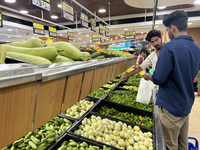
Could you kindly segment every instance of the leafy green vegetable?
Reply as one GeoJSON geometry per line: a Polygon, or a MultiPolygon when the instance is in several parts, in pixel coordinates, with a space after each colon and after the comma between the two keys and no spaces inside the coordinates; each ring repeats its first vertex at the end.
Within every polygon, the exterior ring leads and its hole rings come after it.
{"type": "Polygon", "coordinates": [[[99,98],[101,98],[110,91],[110,89],[104,90],[103,88],[99,88],[99,89],[90,94],[89,96],[99,98]]]}

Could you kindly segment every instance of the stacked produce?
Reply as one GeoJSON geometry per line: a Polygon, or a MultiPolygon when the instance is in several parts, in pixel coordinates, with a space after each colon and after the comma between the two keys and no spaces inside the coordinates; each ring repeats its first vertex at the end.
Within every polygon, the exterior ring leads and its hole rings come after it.
{"type": "Polygon", "coordinates": [[[111,150],[111,148],[107,148],[104,144],[103,149],[101,149],[97,146],[87,145],[89,144],[85,142],[79,143],[81,142],[75,142],[74,140],[70,139],[69,141],[65,141],[61,144],[61,148],[60,146],[57,150],[111,150]]]}
{"type": "Polygon", "coordinates": [[[115,90],[117,91],[113,91],[112,93],[108,95],[106,99],[111,101],[114,102],[125,105],[137,108],[148,111],[152,112],[153,110],[153,105],[154,105],[152,101],[151,100],[149,104],[147,104],[136,102],[136,98],[137,94],[135,91],[129,90],[131,91],[119,90],[115,90]]]}
{"type": "Polygon", "coordinates": [[[132,86],[126,85],[124,86],[120,86],[120,88],[129,89],[129,90],[138,91],[139,87],[135,86],[132,86]]]}
{"type": "Polygon", "coordinates": [[[97,50],[104,53],[115,55],[117,56],[128,57],[132,57],[135,55],[122,51],[117,50],[113,50],[99,49],[101,50],[97,50]]]}
{"type": "Polygon", "coordinates": [[[101,98],[110,91],[110,89],[104,90],[106,89],[100,88],[99,89],[90,94],[89,96],[99,98],[101,98]]]}
{"type": "Polygon", "coordinates": [[[114,84],[107,84],[103,85],[103,87],[112,88],[116,86],[116,83],[112,83],[114,84]]]}
{"type": "Polygon", "coordinates": [[[62,114],[78,119],[79,118],[88,110],[94,105],[94,103],[92,100],[91,102],[86,100],[81,100],[81,101],[77,103],[70,108],[63,112],[62,114]]]}
{"type": "Polygon", "coordinates": [[[139,86],[141,78],[141,75],[140,74],[136,74],[138,75],[131,76],[127,79],[128,81],[124,83],[127,84],[131,84],[137,86],[139,86]]]}
{"type": "Polygon", "coordinates": [[[91,53],[91,58],[94,59],[104,59],[105,57],[104,56],[100,56],[101,54],[101,52],[97,51],[99,52],[96,52],[92,54],[91,53]]]}
{"type": "Polygon", "coordinates": [[[125,112],[126,113],[113,109],[115,108],[109,108],[105,106],[101,107],[99,110],[98,108],[98,113],[99,113],[103,115],[109,116],[120,119],[121,120],[127,121],[133,123],[143,126],[150,128],[152,128],[153,124],[152,119],[149,117],[145,116],[135,115],[133,113],[125,112]]]}
{"type": "Polygon", "coordinates": [[[7,147],[6,147],[2,150],[11,150],[20,149],[24,149],[28,150],[33,149],[43,150],[50,145],[50,143],[54,141],[57,138],[71,126],[73,124],[69,120],[57,117],[56,117],[44,125],[33,132],[30,132],[22,138],[21,138],[13,143],[7,147]]]}
{"type": "Polygon", "coordinates": [[[47,64],[63,62],[70,62],[76,60],[87,60],[91,59],[90,54],[91,53],[86,52],[82,52],[73,45],[67,42],[57,42],[53,43],[46,47],[44,47],[44,44],[42,40],[37,38],[33,38],[27,40],[23,42],[19,42],[6,44],[1,45],[0,50],[1,51],[7,51],[7,56],[24,61],[29,62],[36,64],[47,64]]]}
{"type": "Polygon", "coordinates": [[[5,64],[6,52],[6,50],[1,48],[1,44],[0,47],[0,64],[5,64]]]}
{"type": "Polygon", "coordinates": [[[93,115],[92,114],[91,118],[84,118],[81,125],[79,125],[79,129],[75,130],[74,133],[85,137],[91,139],[110,145],[121,149],[134,150],[144,150],[148,149],[149,150],[153,150],[153,146],[152,133],[150,132],[142,132],[138,126],[134,126],[134,128],[131,126],[121,122],[121,121],[118,122],[107,119],[103,119],[99,116],[97,117],[93,115]]]}

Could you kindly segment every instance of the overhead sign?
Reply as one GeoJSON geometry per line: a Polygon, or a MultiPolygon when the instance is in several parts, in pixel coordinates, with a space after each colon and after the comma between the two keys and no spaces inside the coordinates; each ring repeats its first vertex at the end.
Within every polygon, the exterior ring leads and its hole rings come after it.
{"type": "Polygon", "coordinates": [[[134,31],[125,31],[125,35],[124,33],[125,37],[125,39],[135,39],[136,32],[134,31]]]}
{"type": "Polygon", "coordinates": [[[91,30],[95,32],[96,32],[96,21],[93,19],[91,19],[91,30]]]}
{"type": "Polygon", "coordinates": [[[68,3],[63,0],[62,1],[62,18],[63,18],[72,22],[74,22],[74,11],[73,6],[69,5],[68,3]]]}
{"type": "Polygon", "coordinates": [[[90,27],[89,26],[88,20],[88,16],[81,12],[80,18],[81,20],[81,25],[86,28],[90,27]]]}
{"type": "Polygon", "coordinates": [[[46,11],[50,13],[51,11],[51,9],[50,0],[29,0],[29,4],[38,8],[42,10],[46,11]]]}
{"type": "Polygon", "coordinates": [[[33,33],[43,35],[45,35],[44,26],[43,24],[35,23],[33,23],[33,33]]]}
{"type": "Polygon", "coordinates": [[[101,35],[99,34],[94,34],[96,35],[92,35],[92,42],[100,42],[101,40],[101,35]]]}
{"type": "Polygon", "coordinates": [[[45,45],[49,43],[55,42],[55,41],[54,37],[42,37],[42,39],[45,44],[45,45]]]}
{"type": "Polygon", "coordinates": [[[57,37],[57,32],[56,28],[50,27],[49,28],[49,36],[52,37],[57,37]]]}
{"type": "Polygon", "coordinates": [[[103,35],[103,31],[104,31],[103,28],[104,30],[104,26],[100,23],[99,24],[99,34],[103,35]]]}
{"type": "Polygon", "coordinates": [[[73,32],[68,32],[68,40],[72,40],[73,42],[74,38],[73,32]]]}
{"type": "Polygon", "coordinates": [[[105,36],[108,37],[109,37],[109,28],[105,28],[105,36]]]}
{"type": "Polygon", "coordinates": [[[0,11],[0,27],[3,27],[2,14],[0,11]]]}

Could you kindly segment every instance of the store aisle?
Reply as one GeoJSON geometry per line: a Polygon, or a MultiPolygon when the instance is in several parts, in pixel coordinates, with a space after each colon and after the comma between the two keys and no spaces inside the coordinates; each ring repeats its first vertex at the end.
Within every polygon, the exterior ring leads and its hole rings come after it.
{"type": "MultiPolygon", "coordinates": [[[[192,110],[190,114],[189,127],[189,135],[187,136],[194,137],[200,142],[200,96],[195,96],[195,100],[192,110]]],[[[195,95],[197,94],[196,92],[195,95]]]]}

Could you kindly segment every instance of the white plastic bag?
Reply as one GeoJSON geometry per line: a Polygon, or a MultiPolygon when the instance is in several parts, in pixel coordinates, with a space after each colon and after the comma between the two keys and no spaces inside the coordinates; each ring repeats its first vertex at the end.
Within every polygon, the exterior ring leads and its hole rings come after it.
{"type": "Polygon", "coordinates": [[[143,78],[141,78],[138,92],[136,101],[139,102],[147,104],[151,101],[150,100],[152,94],[152,90],[155,86],[155,85],[152,81],[148,80],[150,81],[147,81],[143,78]]]}

